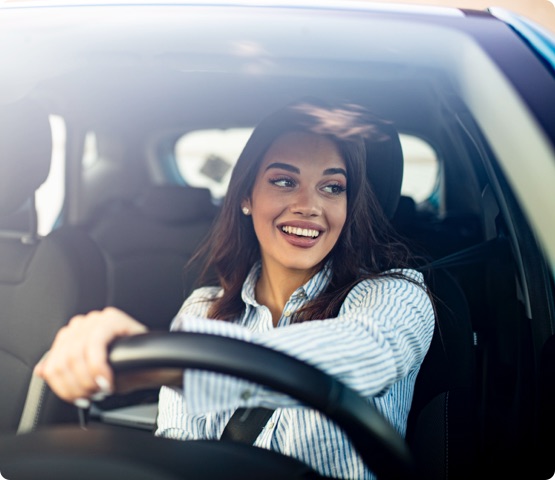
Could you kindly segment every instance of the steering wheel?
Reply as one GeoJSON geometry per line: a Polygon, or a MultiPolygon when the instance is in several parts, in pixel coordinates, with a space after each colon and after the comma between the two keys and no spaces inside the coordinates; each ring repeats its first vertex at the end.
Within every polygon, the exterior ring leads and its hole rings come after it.
{"type": "MultiPolygon", "coordinates": [[[[184,332],[160,333],[156,332],[118,339],[111,346],[109,360],[116,375],[127,372],[160,368],[200,369],[232,375],[257,383],[295,398],[307,406],[325,414],[344,431],[367,466],[380,478],[412,478],[415,471],[410,451],[402,438],[366,399],[334,378],[299,360],[261,346],[225,337],[184,332]]],[[[68,464],[68,455],[72,454],[67,478],[79,471],[79,478],[85,478],[83,474],[96,469],[95,478],[115,478],[105,473],[118,466],[121,475],[121,469],[136,469],[133,458],[149,462],[147,469],[164,467],[164,472],[153,478],[170,479],[186,472],[190,478],[319,478],[317,474],[299,461],[267,450],[232,442],[205,441],[183,442],[147,436],[136,436],[137,431],[105,429],[79,432],[77,428],[59,427],[8,439],[0,436],[0,472],[4,473],[3,466],[10,462],[20,472],[31,463],[25,455],[33,453],[37,468],[26,477],[21,474],[15,478],[31,478],[40,471],[40,478],[48,478],[42,462],[37,460],[37,450],[57,465],[55,478],[63,478],[63,466],[68,464]],[[84,457],[83,452],[92,450],[96,455],[94,463],[84,457]],[[214,462],[223,465],[219,476],[214,462]],[[110,457],[102,463],[98,460],[106,456],[110,457]],[[225,467],[226,462],[231,462],[234,467],[225,467]],[[232,475],[234,468],[238,469],[237,476],[232,475]],[[193,466],[193,460],[201,464],[193,466]]]]}
{"type": "Polygon", "coordinates": [[[116,373],[139,369],[163,367],[189,368],[213,371],[231,375],[249,380],[286,394],[325,414],[345,432],[367,466],[380,477],[408,478],[412,469],[411,455],[403,439],[377,411],[360,395],[334,378],[303,362],[279,352],[239,340],[220,336],[181,332],[167,333],[154,333],[124,338],[115,342],[110,354],[110,361],[116,373]]]}

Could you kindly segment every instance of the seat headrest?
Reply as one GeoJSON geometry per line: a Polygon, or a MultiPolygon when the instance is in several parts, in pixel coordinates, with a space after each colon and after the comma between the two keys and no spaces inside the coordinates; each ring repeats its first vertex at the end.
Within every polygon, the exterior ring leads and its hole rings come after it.
{"type": "Polygon", "coordinates": [[[212,202],[210,191],[205,188],[197,188],[185,186],[169,185],[162,186],[153,186],[147,189],[136,202],[142,213],[149,217],[151,217],[167,223],[185,223],[193,221],[205,220],[213,218],[216,212],[216,208],[212,202]]]}
{"type": "Polygon", "coordinates": [[[48,115],[39,105],[29,101],[21,101],[7,105],[0,105],[0,216],[5,216],[17,210],[25,201],[31,197],[38,188],[47,178],[50,168],[52,148],[52,138],[48,115]]]}
{"type": "Polygon", "coordinates": [[[379,124],[379,134],[372,139],[366,140],[367,160],[367,178],[386,216],[391,219],[396,211],[399,200],[401,196],[401,188],[403,177],[403,154],[399,135],[395,127],[391,124],[383,122],[379,124]]]}

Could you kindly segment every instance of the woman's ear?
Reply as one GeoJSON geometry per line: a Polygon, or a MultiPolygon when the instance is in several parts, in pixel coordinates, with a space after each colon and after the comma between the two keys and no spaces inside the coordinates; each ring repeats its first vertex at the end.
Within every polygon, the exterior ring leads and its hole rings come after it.
{"type": "Polygon", "coordinates": [[[247,216],[251,215],[251,208],[250,199],[244,199],[241,203],[241,209],[243,214],[247,216]]]}

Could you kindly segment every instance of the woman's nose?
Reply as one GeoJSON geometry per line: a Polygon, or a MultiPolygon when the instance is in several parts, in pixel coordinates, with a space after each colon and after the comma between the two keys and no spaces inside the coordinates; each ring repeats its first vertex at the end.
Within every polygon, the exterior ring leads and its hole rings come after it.
{"type": "Polygon", "coordinates": [[[319,202],[317,193],[312,191],[309,189],[300,189],[296,194],[292,200],[290,207],[291,212],[297,214],[305,216],[317,216],[321,214],[321,206],[319,202]]]}

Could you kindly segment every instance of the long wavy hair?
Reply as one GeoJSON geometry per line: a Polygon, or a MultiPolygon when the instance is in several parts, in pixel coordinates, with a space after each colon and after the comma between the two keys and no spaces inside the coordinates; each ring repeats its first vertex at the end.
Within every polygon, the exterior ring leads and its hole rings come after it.
{"type": "Polygon", "coordinates": [[[234,168],[226,197],[207,241],[195,257],[204,259],[205,267],[201,278],[206,279],[210,271],[216,278],[216,282],[224,291],[214,299],[208,313],[208,319],[235,320],[240,317],[245,307],[241,297],[242,286],[252,267],[260,259],[260,249],[251,218],[242,214],[241,203],[251,196],[260,165],[267,150],[278,137],[293,130],[326,136],[335,144],[345,163],[347,174],[347,212],[345,224],[336,244],[322,264],[331,258],[333,271],[329,287],[295,314],[293,321],[297,322],[336,317],[350,289],[363,279],[383,275],[386,270],[403,268],[409,265],[410,254],[407,248],[398,240],[367,179],[366,169],[367,143],[386,141],[384,122],[358,107],[350,105],[332,107],[320,101],[310,100],[290,105],[262,120],[252,133],[234,168]]]}

